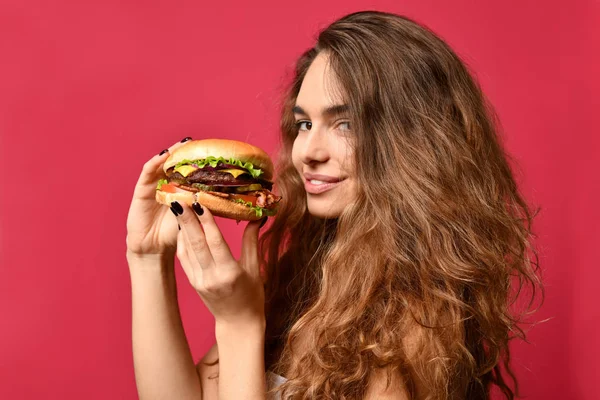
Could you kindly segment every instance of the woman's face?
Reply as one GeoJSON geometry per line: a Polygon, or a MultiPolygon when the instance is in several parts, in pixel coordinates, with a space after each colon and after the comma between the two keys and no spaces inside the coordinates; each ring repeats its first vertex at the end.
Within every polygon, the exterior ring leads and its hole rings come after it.
{"type": "Polygon", "coordinates": [[[307,195],[307,204],[310,214],[320,218],[337,218],[348,204],[354,200],[356,191],[355,165],[353,161],[352,136],[350,117],[345,110],[345,105],[334,98],[328,89],[337,89],[337,82],[327,66],[327,56],[320,53],[313,62],[307,72],[298,95],[294,112],[298,133],[293,145],[292,156],[294,165],[304,181],[307,195]]]}

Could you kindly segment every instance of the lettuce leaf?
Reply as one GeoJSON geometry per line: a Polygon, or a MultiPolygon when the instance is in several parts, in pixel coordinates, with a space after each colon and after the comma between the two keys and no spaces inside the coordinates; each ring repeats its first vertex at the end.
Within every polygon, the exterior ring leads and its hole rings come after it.
{"type": "Polygon", "coordinates": [[[244,204],[254,210],[257,217],[261,218],[263,215],[268,216],[273,216],[275,215],[277,211],[275,210],[270,210],[257,206],[252,206],[252,202],[247,202],[241,199],[234,199],[233,201],[237,203],[240,203],[244,204]]]}
{"type": "Polygon", "coordinates": [[[168,183],[167,179],[160,179],[158,182],[156,190],[160,190],[162,186],[162,185],[167,184],[168,184],[168,183]]]}
{"type": "Polygon", "coordinates": [[[226,159],[222,157],[218,157],[208,156],[207,158],[194,160],[185,159],[176,164],[175,169],[183,165],[196,164],[199,168],[203,168],[204,166],[209,165],[214,168],[220,162],[237,166],[248,171],[253,178],[258,178],[262,174],[262,170],[254,168],[253,164],[249,162],[244,163],[238,159],[232,158],[226,159]]]}

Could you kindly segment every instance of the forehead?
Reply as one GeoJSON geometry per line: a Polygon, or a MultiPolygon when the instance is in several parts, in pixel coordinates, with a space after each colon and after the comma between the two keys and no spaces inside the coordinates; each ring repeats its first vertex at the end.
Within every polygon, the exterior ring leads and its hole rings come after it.
{"type": "Polygon", "coordinates": [[[296,103],[310,114],[319,114],[321,110],[331,105],[343,103],[343,92],[329,63],[329,57],[325,54],[321,53],[315,59],[310,66],[304,78],[297,98],[296,103]]]}

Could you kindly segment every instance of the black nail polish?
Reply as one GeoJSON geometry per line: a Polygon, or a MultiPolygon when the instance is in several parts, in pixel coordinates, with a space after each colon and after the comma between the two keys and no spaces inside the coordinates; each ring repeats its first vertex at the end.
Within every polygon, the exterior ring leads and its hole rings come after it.
{"type": "Polygon", "coordinates": [[[167,152],[168,150],[169,149],[166,149],[162,150],[159,154],[159,156],[161,156],[167,152]]]}
{"type": "Polygon", "coordinates": [[[197,214],[201,216],[202,214],[203,216],[204,211],[202,207],[198,202],[194,202],[192,205],[192,207],[197,214]]]}
{"type": "Polygon", "coordinates": [[[170,207],[170,209],[176,217],[179,215],[176,210],[172,207],[170,207]]]}
{"type": "Polygon", "coordinates": [[[182,143],[186,142],[192,139],[191,137],[185,137],[185,138],[181,140],[181,144],[182,143]]]}
{"type": "Polygon", "coordinates": [[[268,217],[264,217],[263,220],[259,226],[259,229],[263,227],[267,221],[268,219],[268,217]]]}
{"type": "Polygon", "coordinates": [[[176,201],[171,202],[171,204],[172,208],[179,214],[182,214],[184,210],[183,209],[181,205],[176,201]]]}

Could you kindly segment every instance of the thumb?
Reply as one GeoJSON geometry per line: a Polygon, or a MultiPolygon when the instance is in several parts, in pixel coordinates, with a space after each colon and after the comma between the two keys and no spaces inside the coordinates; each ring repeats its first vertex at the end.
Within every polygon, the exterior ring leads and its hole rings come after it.
{"type": "Polygon", "coordinates": [[[243,234],[242,241],[242,250],[241,259],[247,262],[255,263],[258,259],[258,237],[259,231],[262,226],[267,220],[268,217],[265,217],[259,220],[249,222],[246,226],[243,234]]]}

